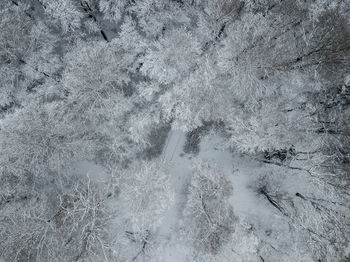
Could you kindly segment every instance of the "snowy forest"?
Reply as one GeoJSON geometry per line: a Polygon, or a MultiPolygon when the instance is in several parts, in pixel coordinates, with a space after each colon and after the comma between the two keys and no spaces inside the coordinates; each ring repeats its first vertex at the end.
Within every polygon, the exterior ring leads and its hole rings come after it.
{"type": "Polygon", "coordinates": [[[350,262],[350,0],[0,0],[0,262],[115,262],[350,262]]]}

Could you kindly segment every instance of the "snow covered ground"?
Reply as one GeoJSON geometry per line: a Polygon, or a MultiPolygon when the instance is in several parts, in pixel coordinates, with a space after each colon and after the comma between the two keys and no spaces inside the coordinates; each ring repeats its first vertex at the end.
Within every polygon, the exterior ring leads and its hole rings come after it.
{"type": "Polygon", "coordinates": [[[192,171],[191,164],[193,160],[197,159],[216,164],[231,182],[234,189],[230,202],[234,208],[235,214],[240,220],[244,220],[247,216],[258,216],[270,209],[262,200],[258,198],[256,193],[253,189],[248,187],[251,177],[251,171],[254,167],[259,168],[256,163],[248,163],[250,160],[238,154],[235,155],[227,150],[220,150],[219,146],[223,139],[213,133],[204,137],[200,143],[200,150],[198,155],[187,154],[182,151],[187,136],[182,131],[172,130],[169,133],[163,153],[162,158],[166,165],[172,181],[172,188],[174,191],[174,199],[166,214],[159,232],[161,238],[162,246],[158,257],[159,261],[169,262],[180,261],[190,261],[190,249],[180,241],[181,237],[180,232],[182,220],[182,212],[185,206],[187,189],[191,179],[192,171]]]}
{"type": "MultiPolygon", "coordinates": [[[[276,174],[280,180],[267,182],[279,190],[276,191],[272,188],[266,189],[273,198],[280,192],[287,192],[286,198],[275,199],[288,214],[288,206],[283,199],[290,200],[297,192],[305,196],[318,192],[303,183],[307,177],[304,173],[287,170],[280,166],[263,163],[253,157],[223,149],[224,139],[213,131],[201,138],[199,146],[199,152],[195,154],[183,152],[186,141],[186,133],[178,130],[171,130],[168,134],[162,153],[159,158],[169,176],[172,198],[161,222],[160,227],[150,243],[150,248],[141,255],[135,255],[140,253],[140,243],[133,247],[128,244],[124,247],[130,249],[128,257],[137,258],[132,261],[148,261],[171,262],[194,261],[204,261],[193,247],[184,234],[183,227],[184,223],[183,214],[187,201],[188,190],[194,170],[192,165],[194,161],[201,160],[219,168],[233,187],[233,193],[229,199],[229,204],[232,205],[237,222],[235,226],[235,232],[232,237],[232,242],[223,248],[222,257],[214,257],[212,261],[259,261],[260,254],[265,261],[276,261],[269,256],[270,252],[282,252],[291,235],[289,215],[285,215],[272,204],[266,196],[259,191],[267,181],[259,181],[267,174],[276,174]],[[246,254],[254,254],[247,259],[246,254]],[[259,249],[259,256],[255,255],[259,249]]],[[[106,171],[91,163],[83,162],[76,167],[82,174],[88,175],[90,179],[97,182],[108,183],[109,177],[106,171]]],[[[118,217],[110,232],[124,231],[120,227],[118,217]]],[[[109,202],[114,209],[120,210],[115,199],[111,198],[109,202]]],[[[314,261],[309,257],[305,255],[301,261],[314,261]]],[[[296,245],[290,248],[298,250],[300,246],[296,245]]],[[[289,258],[290,254],[286,253],[284,258],[289,258]]],[[[278,253],[278,257],[284,255],[278,253]]]]}

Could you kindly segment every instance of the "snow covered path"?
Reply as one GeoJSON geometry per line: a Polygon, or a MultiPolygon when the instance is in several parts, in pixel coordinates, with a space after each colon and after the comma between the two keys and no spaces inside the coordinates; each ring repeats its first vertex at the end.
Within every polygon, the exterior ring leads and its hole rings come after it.
{"type": "Polygon", "coordinates": [[[184,132],[177,130],[171,130],[168,135],[166,142],[166,144],[163,151],[162,156],[163,161],[170,163],[175,161],[178,160],[180,154],[183,153],[183,147],[186,139],[185,134],[184,132]]]}
{"type": "Polygon", "coordinates": [[[170,205],[165,217],[164,221],[163,226],[160,231],[161,235],[162,235],[168,238],[172,235],[172,231],[177,229],[177,224],[181,216],[182,206],[185,200],[185,191],[186,185],[190,177],[190,165],[191,163],[189,159],[183,155],[183,146],[185,142],[185,133],[178,131],[170,131],[166,144],[164,149],[162,158],[170,175],[171,188],[174,194],[174,200],[170,205]]]}
{"type": "Polygon", "coordinates": [[[163,220],[163,223],[159,231],[160,237],[162,244],[160,252],[158,256],[159,261],[166,262],[181,261],[185,261],[185,255],[184,248],[179,246],[179,224],[181,220],[182,212],[184,206],[186,202],[186,188],[191,176],[190,168],[191,162],[188,158],[189,157],[184,155],[183,148],[186,140],[186,136],[184,132],[176,130],[171,130],[168,135],[164,149],[161,158],[165,165],[170,176],[171,189],[173,192],[173,201],[171,202],[163,220]]]}

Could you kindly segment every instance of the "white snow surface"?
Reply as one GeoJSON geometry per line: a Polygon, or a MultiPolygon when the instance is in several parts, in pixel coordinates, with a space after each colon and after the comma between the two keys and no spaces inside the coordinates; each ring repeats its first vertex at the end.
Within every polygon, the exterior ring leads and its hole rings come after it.
{"type": "Polygon", "coordinates": [[[157,255],[157,261],[171,262],[178,261],[191,261],[190,256],[191,248],[181,241],[181,234],[182,212],[186,204],[186,192],[191,179],[192,171],[191,164],[194,159],[198,159],[216,164],[231,182],[233,186],[233,194],[230,201],[239,220],[243,220],[249,216],[258,216],[264,213],[271,215],[271,208],[266,205],[248,185],[251,180],[251,172],[255,167],[259,168],[256,163],[238,154],[234,155],[231,151],[218,149],[223,138],[213,133],[206,136],[200,141],[200,151],[198,155],[187,154],[183,152],[183,148],[186,138],[185,132],[177,130],[173,130],[169,132],[163,153],[161,157],[167,167],[172,183],[172,188],[174,191],[174,200],[168,210],[159,231],[160,242],[162,243],[157,255]]]}

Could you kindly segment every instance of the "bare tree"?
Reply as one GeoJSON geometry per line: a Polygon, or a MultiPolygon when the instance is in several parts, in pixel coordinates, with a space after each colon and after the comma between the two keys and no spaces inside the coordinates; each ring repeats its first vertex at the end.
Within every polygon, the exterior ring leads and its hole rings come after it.
{"type": "Polygon", "coordinates": [[[230,239],[234,231],[234,224],[236,220],[232,206],[226,202],[233,190],[231,184],[226,179],[218,168],[207,163],[201,162],[194,162],[194,172],[189,190],[187,203],[184,212],[183,232],[185,239],[193,243],[195,248],[207,253],[217,254],[225,243],[230,239]]]}

